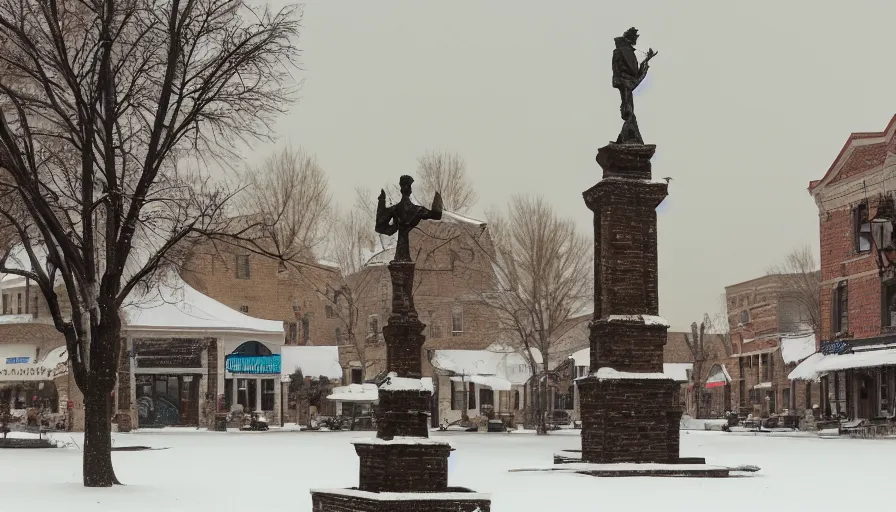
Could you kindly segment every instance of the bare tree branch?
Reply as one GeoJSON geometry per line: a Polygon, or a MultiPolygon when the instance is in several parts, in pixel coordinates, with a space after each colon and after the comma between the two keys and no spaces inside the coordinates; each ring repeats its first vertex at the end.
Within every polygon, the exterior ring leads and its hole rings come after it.
{"type": "Polygon", "coordinates": [[[477,200],[477,195],[467,175],[465,162],[457,153],[434,151],[430,151],[418,158],[417,180],[415,196],[427,204],[434,196],[436,192],[441,193],[445,210],[461,214],[467,213],[475,204],[477,200]]]}
{"type": "Polygon", "coordinates": [[[810,247],[804,246],[789,253],[782,264],[776,265],[769,269],[768,274],[774,275],[779,286],[777,297],[779,314],[805,316],[805,318],[788,319],[784,322],[794,325],[781,325],[783,331],[794,331],[801,330],[804,322],[814,332],[819,332],[821,316],[820,295],[820,274],[810,247]]]}

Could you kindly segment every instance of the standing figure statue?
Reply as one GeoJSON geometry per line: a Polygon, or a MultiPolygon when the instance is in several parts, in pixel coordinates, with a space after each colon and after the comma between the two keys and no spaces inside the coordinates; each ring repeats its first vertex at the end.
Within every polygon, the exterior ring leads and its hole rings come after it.
{"type": "Polygon", "coordinates": [[[410,176],[405,175],[400,177],[399,184],[402,197],[398,203],[388,207],[385,203],[385,193],[382,189],[378,199],[375,229],[377,233],[389,236],[398,233],[397,245],[394,258],[390,264],[393,287],[393,297],[392,316],[416,318],[412,295],[414,266],[410,256],[409,241],[409,233],[423,220],[439,220],[442,216],[442,200],[440,194],[436,191],[431,210],[413,203],[410,198],[414,179],[410,176]]]}
{"type": "Polygon", "coordinates": [[[619,90],[621,98],[621,116],[624,122],[622,129],[616,142],[618,144],[644,144],[640,133],[634,111],[633,98],[633,92],[646,76],[649,66],[649,61],[658,54],[652,49],[648,50],[646,58],[639,64],[635,54],[635,45],[639,36],[637,29],[633,27],[624,32],[623,36],[615,38],[616,48],[613,53],[612,64],[612,85],[619,90]]]}

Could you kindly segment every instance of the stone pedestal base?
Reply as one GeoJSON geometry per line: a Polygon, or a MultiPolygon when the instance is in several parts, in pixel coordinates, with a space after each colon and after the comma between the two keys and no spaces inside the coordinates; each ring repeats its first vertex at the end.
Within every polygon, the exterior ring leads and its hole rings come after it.
{"type": "Polygon", "coordinates": [[[680,384],[670,379],[652,378],[635,378],[601,379],[593,376],[578,381],[581,407],[582,429],[582,461],[586,463],[676,463],[679,459],[679,428],[682,411],[677,401],[680,384]]]}
{"type": "Polygon", "coordinates": [[[443,492],[448,486],[448,458],[452,449],[448,443],[435,441],[423,438],[385,440],[375,439],[352,441],[360,460],[360,490],[370,492],[443,492]]]}
{"type": "Polygon", "coordinates": [[[476,493],[466,488],[448,488],[444,491],[437,493],[377,493],[367,492],[356,489],[340,489],[312,490],[313,512],[490,512],[490,496],[476,493]]]}

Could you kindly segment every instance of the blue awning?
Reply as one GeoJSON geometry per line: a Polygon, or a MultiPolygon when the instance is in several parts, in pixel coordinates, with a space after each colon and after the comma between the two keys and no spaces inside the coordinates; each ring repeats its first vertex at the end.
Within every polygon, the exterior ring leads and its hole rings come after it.
{"type": "Polygon", "coordinates": [[[257,356],[235,356],[231,355],[226,358],[226,370],[231,373],[250,374],[280,374],[281,370],[281,355],[257,356]]]}

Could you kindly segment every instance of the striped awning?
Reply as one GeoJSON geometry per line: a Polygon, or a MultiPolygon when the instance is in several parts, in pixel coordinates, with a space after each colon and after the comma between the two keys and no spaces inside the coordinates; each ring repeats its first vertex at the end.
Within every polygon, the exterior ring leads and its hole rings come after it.
{"type": "Polygon", "coordinates": [[[237,356],[231,355],[226,358],[226,370],[231,373],[248,374],[280,374],[281,370],[281,357],[278,353],[277,355],[261,356],[237,356]]]}

